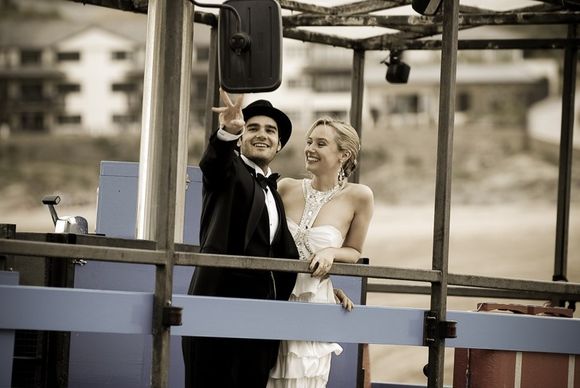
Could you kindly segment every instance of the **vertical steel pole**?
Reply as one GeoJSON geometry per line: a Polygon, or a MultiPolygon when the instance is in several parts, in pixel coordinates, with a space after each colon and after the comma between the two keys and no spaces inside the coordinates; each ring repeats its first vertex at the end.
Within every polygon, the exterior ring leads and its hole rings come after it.
{"type": "Polygon", "coordinates": [[[175,242],[183,242],[186,188],[189,177],[187,176],[189,121],[191,109],[191,82],[193,47],[194,30],[193,15],[193,4],[187,0],[184,6],[183,30],[182,54],[180,93],[179,118],[178,161],[177,166],[177,180],[175,230],[175,242]]]}
{"type": "MultiPolygon", "coordinates": [[[[353,68],[351,92],[350,123],[354,127],[362,140],[362,116],[363,106],[364,84],[365,51],[355,49],[353,52],[353,68]]],[[[355,169],[349,179],[352,182],[358,183],[360,179],[360,157],[359,160],[359,165],[357,169],[355,169]]]]}
{"type": "Polygon", "coordinates": [[[192,20],[193,7],[187,0],[150,0],[148,4],[148,16],[142,128],[139,180],[137,230],[138,238],[154,239],[157,243],[157,248],[166,252],[166,260],[164,264],[156,266],[155,290],[152,327],[153,345],[151,386],[155,388],[165,388],[168,384],[170,329],[163,321],[163,309],[171,305],[173,274],[173,259],[175,235],[176,199],[178,170],[181,86],[183,82],[181,68],[184,64],[182,58],[184,51],[184,19],[192,20]]]}
{"type": "Polygon", "coordinates": [[[218,36],[217,27],[212,26],[210,32],[210,40],[209,63],[208,76],[207,80],[206,101],[205,124],[205,144],[209,143],[209,138],[212,132],[216,130],[218,126],[218,121],[217,114],[212,111],[211,108],[219,106],[220,103],[218,90],[219,86],[219,75],[218,52],[218,36]]]}
{"type": "MultiPolygon", "coordinates": [[[[562,108],[559,165],[557,216],[554,272],[553,277],[553,281],[567,281],[567,254],[569,230],[569,219],[571,188],[571,177],[573,149],[574,116],[576,76],[576,70],[578,59],[578,51],[577,46],[573,44],[569,44],[565,49],[563,82],[562,95],[562,108]]],[[[576,25],[569,25],[568,30],[568,39],[575,39],[577,35],[576,25]]]]}
{"type": "MultiPolygon", "coordinates": [[[[437,317],[438,321],[446,321],[448,259],[452,164],[453,137],[455,104],[455,89],[458,39],[458,0],[443,0],[443,19],[441,79],[439,103],[438,143],[437,154],[434,225],[432,269],[441,271],[441,282],[433,283],[431,293],[431,311],[437,317]]],[[[428,388],[442,388],[444,379],[444,360],[445,338],[436,338],[429,347],[428,388]]]]}

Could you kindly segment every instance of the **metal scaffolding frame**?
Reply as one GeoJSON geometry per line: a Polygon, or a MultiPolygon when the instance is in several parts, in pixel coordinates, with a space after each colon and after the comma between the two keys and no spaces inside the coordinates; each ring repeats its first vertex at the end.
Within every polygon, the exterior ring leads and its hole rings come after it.
{"type": "MultiPolygon", "coordinates": [[[[442,50],[432,270],[340,264],[334,264],[330,274],[429,282],[431,287],[414,286],[368,285],[369,292],[394,292],[427,293],[431,295],[430,309],[425,320],[427,329],[436,333],[425,345],[429,347],[428,387],[443,387],[443,370],[447,305],[447,295],[490,295],[576,302],[580,297],[580,284],[567,282],[566,277],[575,86],[578,44],[577,25],[580,21],[580,9],[559,0],[544,0],[535,5],[500,12],[479,7],[461,6],[458,0],[443,0],[441,9],[435,16],[383,15],[379,12],[410,5],[410,0],[368,0],[328,7],[287,0],[277,0],[284,10],[293,11],[292,15],[283,17],[283,37],[315,43],[353,49],[353,70],[350,121],[360,134],[362,126],[362,107],[365,52],[371,50],[442,50]],[[452,274],[448,274],[448,254],[456,65],[458,49],[564,49],[564,64],[556,242],[553,282],[546,282],[452,274]],[[490,40],[461,40],[458,31],[481,26],[518,25],[540,25],[545,24],[568,24],[567,37],[554,38],[490,40]],[[352,26],[386,28],[396,31],[362,39],[353,39],[307,30],[309,26],[352,26]]],[[[107,239],[84,239],[81,245],[35,242],[14,239],[14,229],[8,225],[0,228],[0,254],[48,257],[81,257],[93,260],[151,264],[156,266],[155,290],[152,331],[154,344],[153,351],[152,388],[168,387],[169,336],[175,309],[171,303],[173,265],[213,266],[307,272],[307,263],[285,260],[200,254],[175,243],[175,237],[182,226],[176,224],[176,214],[183,214],[183,201],[179,196],[181,189],[178,177],[183,175],[184,146],[187,142],[190,61],[193,36],[192,22],[212,25],[210,67],[207,94],[206,134],[216,127],[216,118],[209,108],[217,104],[217,18],[215,14],[196,11],[189,0],[72,0],[83,3],[148,14],[148,26],[139,189],[138,237],[150,242],[144,248],[107,246],[107,239]]]]}

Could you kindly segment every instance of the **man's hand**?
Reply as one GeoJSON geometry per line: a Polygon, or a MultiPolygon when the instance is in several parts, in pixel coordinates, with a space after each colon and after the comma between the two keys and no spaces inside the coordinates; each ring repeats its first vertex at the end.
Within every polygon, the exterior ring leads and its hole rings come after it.
{"type": "Polygon", "coordinates": [[[231,100],[227,93],[220,88],[219,90],[221,99],[225,106],[221,107],[212,107],[212,111],[219,113],[219,124],[228,132],[234,134],[239,134],[242,130],[245,124],[241,107],[243,102],[244,96],[243,94],[238,97],[234,104],[231,100]]]}

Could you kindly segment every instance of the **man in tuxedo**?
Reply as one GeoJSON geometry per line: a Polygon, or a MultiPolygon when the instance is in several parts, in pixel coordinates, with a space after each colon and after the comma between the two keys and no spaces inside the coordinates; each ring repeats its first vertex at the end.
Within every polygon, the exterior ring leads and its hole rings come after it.
{"type": "MultiPolygon", "coordinates": [[[[233,103],[225,92],[219,90],[225,107],[213,108],[219,114],[220,128],[213,133],[199,165],[203,173],[203,201],[200,236],[200,251],[206,253],[298,259],[298,253],[293,239],[288,229],[282,202],[275,186],[276,174],[272,174],[269,164],[288,141],[293,127],[288,117],[266,100],[255,101],[242,110],[242,96],[233,103]]],[[[186,387],[207,388],[266,387],[269,371],[276,361],[279,341],[271,340],[183,337],[183,348],[186,374],[186,387]]],[[[195,269],[188,294],[197,295],[282,300],[288,300],[296,279],[296,274],[291,272],[201,267],[195,269]]]]}

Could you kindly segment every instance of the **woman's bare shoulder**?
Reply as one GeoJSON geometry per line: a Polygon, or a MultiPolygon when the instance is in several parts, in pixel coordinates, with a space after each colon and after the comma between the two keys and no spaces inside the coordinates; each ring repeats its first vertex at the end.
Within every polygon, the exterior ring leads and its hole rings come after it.
{"type": "Polygon", "coordinates": [[[363,184],[355,183],[349,183],[348,186],[352,196],[360,201],[365,202],[374,202],[374,195],[371,189],[367,186],[363,184]]]}
{"type": "Polygon", "coordinates": [[[303,179],[297,179],[286,177],[281,179],[278,183],[278,192],[282,195],[298,187],[300,187],[302,180],[303,179]]]}

